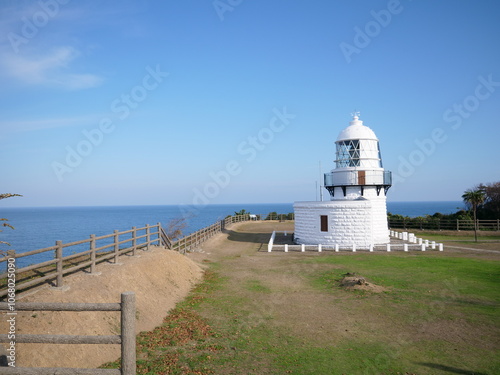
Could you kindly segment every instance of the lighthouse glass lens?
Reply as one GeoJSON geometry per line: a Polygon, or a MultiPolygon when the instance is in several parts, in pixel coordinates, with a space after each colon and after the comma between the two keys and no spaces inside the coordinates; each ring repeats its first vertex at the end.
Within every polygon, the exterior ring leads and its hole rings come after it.
{"type": "Polygon", "coordinates": [[[344,141],[337,142],[337,152],[336,167],[353,167],[360,166],[360,145],[359,140],[348,140],[344,141]]]}

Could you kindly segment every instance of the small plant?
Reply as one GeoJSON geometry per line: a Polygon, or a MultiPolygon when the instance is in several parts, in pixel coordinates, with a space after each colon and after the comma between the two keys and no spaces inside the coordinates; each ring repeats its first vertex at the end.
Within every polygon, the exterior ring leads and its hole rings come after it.
{"type": "Polygon", "coordinates": [[[187,218],[183,216],[183,217],[174,218],[167,223],[166,229],[166,233],[169,238],[173,241],[179,238],[181,238],[184,230],[187,226],[187,218]]]}
{"type": "MultiPolygon", "coordinates": [[[[0,200],[16,196],[22,196],[18,194],[4,193],[5,194],[0,194],[0,200]]],[[[3,221],[2,226],[4,227],[8,227],[12,229],[16,229],[13,226],[6,222],[9,220],[5,218],[0,218],[0,221],[3,221]]],[[[10,246],[10,244],[9,243],[4,241],[0,241],[0,244],[4,244],[10,246]]],[[[5,251],[0,250],[0,255],[5,255],[5,251]]],[[[0,232],[2,231],[1,229],[0,232]]]]}
{"type": "Polygon", "coordinates": [[[237,212],[234,212],[235,217],[236,216],[244,215],[248,215],[251,213],[249,212],[248,212],[244,209],[241,210],[237,212]]]}

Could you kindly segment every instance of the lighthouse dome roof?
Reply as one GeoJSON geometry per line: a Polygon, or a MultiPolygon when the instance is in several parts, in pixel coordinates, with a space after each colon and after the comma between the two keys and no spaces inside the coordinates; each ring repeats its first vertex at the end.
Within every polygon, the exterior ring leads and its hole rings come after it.
{"type": "Polygon", "coordinates": [[[363,126],[363,121],[359,120],[358,115],[354,115],[353,119],[350,123],[350,125],[341,131],[337,138],[337,142],[340,141],[356,139],[363,139],[378,140],[378,139],[372,129],[364,125],[363,126]]]}

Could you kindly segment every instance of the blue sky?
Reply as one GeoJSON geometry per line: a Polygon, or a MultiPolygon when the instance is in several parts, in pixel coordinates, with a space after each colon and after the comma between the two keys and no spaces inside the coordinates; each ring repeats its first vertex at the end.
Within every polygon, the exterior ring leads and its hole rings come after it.
{"type": "Polygon", "coordinates": [[[409,1],[265,0],[101,1],[40,0],[0,2],[0,171],[2,192],[19,193],[25,197],[2,201],[3,206],[31,206],[255,203],[314,200],[320,174],[334,168],[335,138],[351,119],[350,112],[360,110],[362,119],[379,137],[384,167],[393,172],[394,184],[387,195],[391,201],[459,200],[463,191],[477,184],[500,181],[500,44],[499,1],[409,1]]]}

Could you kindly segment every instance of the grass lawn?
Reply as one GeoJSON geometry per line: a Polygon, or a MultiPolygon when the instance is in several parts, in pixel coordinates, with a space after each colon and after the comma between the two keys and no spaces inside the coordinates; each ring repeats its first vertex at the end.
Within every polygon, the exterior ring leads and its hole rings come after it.
{"type": "MultiPolygon", "coordinates": [[[[163,326],[138,336],[138,374],[425,374],[500,374],[500,284],[500,267],[498,261],[459,256],[449,256],[444,252],[310,254],[257,252],[260,233],[249,232],[238,235],[238,242],[223,243],[232,249],[246,245],[240,253],[236,252],[206,262],[208,266],[204,281],[166,317],[163,326]],[[381,293],[344,289],[337,283],[346,272],[362,275],[368,282],[386,289],[381,293]],[[245,245],[244,236],[252,240],[245,245]]],[[[116,362],[106,367],[117,367],[116,362]]]]}

